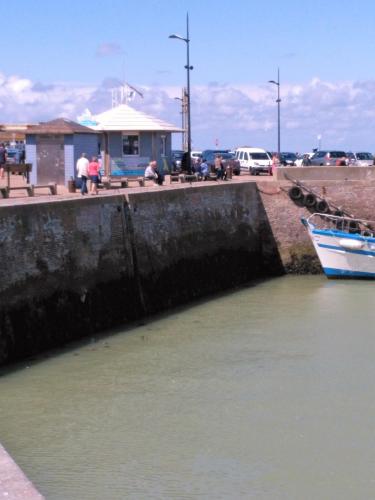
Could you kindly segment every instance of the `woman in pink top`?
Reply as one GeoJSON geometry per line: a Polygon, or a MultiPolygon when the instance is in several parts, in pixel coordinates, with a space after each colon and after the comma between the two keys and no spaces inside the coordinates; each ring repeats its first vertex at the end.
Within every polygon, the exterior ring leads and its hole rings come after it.
{"type": "Polygon", "coordinates": [[[90,194],[98,194],[99,174],[100,166],[98,162],[96,157],[94,156],[89,164],[88,171],[91,182],[90,190],[90,194]]]}

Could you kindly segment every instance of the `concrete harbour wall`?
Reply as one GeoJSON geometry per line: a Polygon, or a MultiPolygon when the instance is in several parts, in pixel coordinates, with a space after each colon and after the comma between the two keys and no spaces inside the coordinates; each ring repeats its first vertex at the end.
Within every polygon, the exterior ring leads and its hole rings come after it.
{"type": "MultiPolygon", "coordinates": [[[[251,182],[193,185],[174,189],[151,191],[124,191],[111,195],[0,207],[0,247],[2,258],[0,274],[0,365],[114,326],[140,318],[218,291],[230,289],[260,277],[273,276],[287,272],[298,273],[320,273],[321,269],[312,246],[299,219],[310,214],[306,208],[293,202],[287,194],[292,184],[285,182],[251,182]]],[[[373,219],[375,182],[343,178],[338,181],[308,181],[309,187],[337,205],[344,207],[358,217],[373,219]]]]}
{"type": "Polygon", "coordinates": [[[217,291],[232,288],[258,277],[282,273],[282,266],[262,202],[255,183],[245,183],[128,194],[67,200],[58,202],[2,207],[0,221],[0,245],[3,263],[0,282],[0,363],[18,359],[122,323],[133,320],[217,291]]]}

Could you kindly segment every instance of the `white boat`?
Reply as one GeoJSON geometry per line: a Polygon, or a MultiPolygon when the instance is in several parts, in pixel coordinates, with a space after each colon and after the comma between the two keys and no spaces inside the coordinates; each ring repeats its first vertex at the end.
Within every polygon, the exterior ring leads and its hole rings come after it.
{"type": "Polygon", "coordinates": [[[301,219],[309,234],[316,251],[325,275],[329,278],[358,278],[375,279],[375,231],[371,228],[375,227],[375,222],[359,219],[314,213],[310,217],[301,219]]]}

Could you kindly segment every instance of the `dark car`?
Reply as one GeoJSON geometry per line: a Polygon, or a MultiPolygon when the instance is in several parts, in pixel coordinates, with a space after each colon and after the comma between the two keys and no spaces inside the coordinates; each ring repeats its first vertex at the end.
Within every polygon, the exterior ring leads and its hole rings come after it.
{"type": "Polygon", "coordinates": [[[7,163],[20,163],[21,152],[19,149],[13,148],[8,148],[7,151],[7,163]]]}
{"type": "Polygon", "coordinates": [[[216,155],[220,155],[221,157],[225,168],[228,166],[232,167],[232,171],[234,175],[240,175],[240,165],[239,161],[235,158],[234,154],[228,150],[206,150],[202,152],[202,159],[205,160],[210,167],[213,172],[214,168],[216,155]]]}
{"type": "Polygon", "coordinates": [[[322,151],[318,151],[311,157],[310,162],[310,166],[336,166],[337,164],[342,165],[346,165],[348,160],[345,152],[337,150],[324,150],[322,151]]]}
{"type": "Polygon", "coordinates": [[[281,165],[286,166],[296,166],[297,156],[295,153],[287,152],[283,152],[281,153],[280,154],[280,161],[281,165]]]}

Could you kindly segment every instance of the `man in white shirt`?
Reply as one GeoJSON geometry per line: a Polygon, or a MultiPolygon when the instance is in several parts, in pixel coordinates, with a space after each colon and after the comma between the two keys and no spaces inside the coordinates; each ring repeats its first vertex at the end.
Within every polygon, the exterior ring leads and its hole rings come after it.
{"type": "Polygon", "coordinates": [[[158,175],[156,169],[157,171],[157,162],[152,160],[146,168],[144,176],[147,179],[154,180],[155,183],[157,183],[158,175]]]}
{"type": "Polygon", "coordinates": [[[83,195],[87,193],[88,192],[87,187],[88,172],[89,162],[87,158],[85,153],[81,153],[81,158],[79,158],[76,165],[77,173],[77,177],[81,179],[81,194],[83,195]]]}

